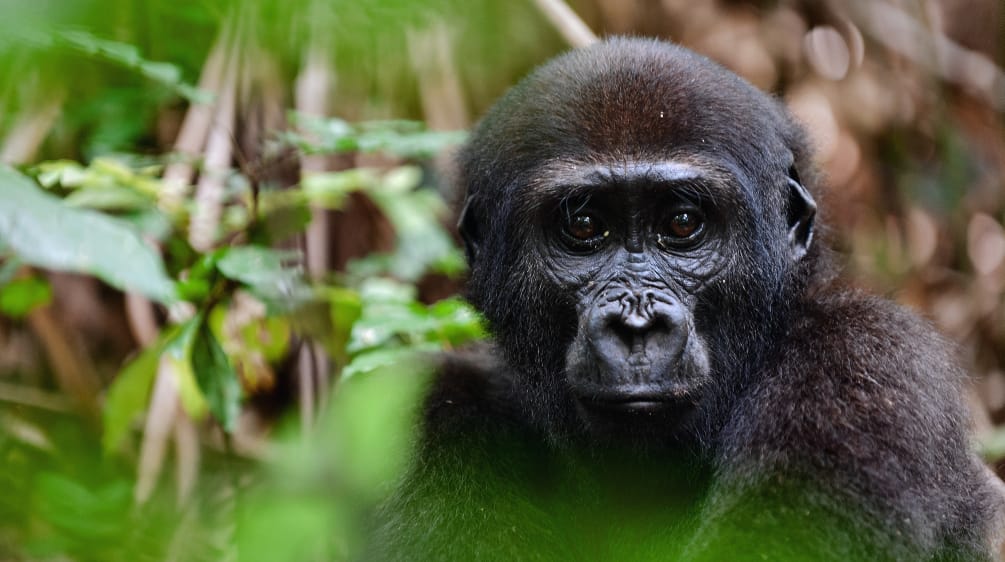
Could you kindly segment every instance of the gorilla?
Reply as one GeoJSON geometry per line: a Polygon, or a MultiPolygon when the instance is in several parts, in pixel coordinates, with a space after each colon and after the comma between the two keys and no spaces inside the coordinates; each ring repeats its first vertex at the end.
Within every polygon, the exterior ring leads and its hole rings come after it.
{"type": "Polygon", "coordinates": [[[466,295],[489,323],[491,343],[444,358],[423,407],[421,435],[410,470],[378,513],[364,560],[819,560],[850,561],[997,560],[1005,506],[999,482],[972,452],[964,393],[965,376],[950,345],[914,313],[843,284],[821,239],[816,200],[821,190],[805,135],[780,103],[727,70],[683,48],[654,40],[617,38],[562,55],[533,72],[496,103],[473,132],[459,156],[457,179],[466,194],[458,227],[471,268],[466,295]]]}

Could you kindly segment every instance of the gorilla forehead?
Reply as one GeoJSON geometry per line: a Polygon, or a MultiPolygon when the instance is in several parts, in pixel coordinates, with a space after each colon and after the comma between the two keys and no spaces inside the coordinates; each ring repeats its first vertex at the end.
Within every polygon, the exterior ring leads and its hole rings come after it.
{"type": "Polygon", "coordinates": [[[472,176],[468,184],[504,185],[518,178],[506,176],[508,170],[531,170],[545,160],[583,154],[604,164],[603,157],[619,160],[675,159],[700,154],[726,162],[727,167],[738,167],[753,179],[767,172],[760,163],[792,160],[786,150],[787,140],[798,134],[778,103],[739,77],[705,58],[677,46],[651,40],[621,38],[610,40],[563,55],[535,71],[504,96],[479,125],[461,158],[472,176]]]}

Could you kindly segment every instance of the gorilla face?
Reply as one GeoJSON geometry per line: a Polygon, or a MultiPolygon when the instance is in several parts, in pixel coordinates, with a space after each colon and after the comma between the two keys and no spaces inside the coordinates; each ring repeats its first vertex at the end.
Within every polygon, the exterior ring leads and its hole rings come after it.
{"type": "Polygon", "coordinates": [[[633,167],[593,169],[580,177],[563,178],[573,184],[546,191],[559,199],[541,207],[548,210],[541,219],[538,247],[558,290],[575,295],[577,331],[566,353],[564,375],[567,387],[584,416],[605,418],[643,414],[684,414],[698,401],[710,375],[707,346],[693,319],[694,297],[702,286],[714,280],[726,264],[719,247],[721,232],[714,220],[714,210],[700,195],[698,168],[674,163],[633,167]]]}
{"type": "Polygon", "coordinates": [[[530,415],[547,411],[549,428],[560,433],[664,438],[694,431],[756,364],[761,341],[769,340],[786,304],[779,298],[810,247],[815,203],[798,179],[799,155],[790,148],[797,132],[774,102],[706,59],[660,47],[652,53],[625,50],[626,60],[592,61],[578,69],[575,58],[560,61],[562,88],[549,83],[556,75],[547,65],[505,97],[484,120],[462,154],[461,175],[469,190],[460,226],[472,266],[468,296],[486,314],[507,361],[526,379],[520,385],[530,415]],[[696,74],[715,74],[718,86],[681,78],[696,74]],[[630,68],[638,75],[621,76],[630,68]]]}
{"type": "MultiPolygon", "coordinates": [[[[535,183],[521,195],[522,203],[539,211],[527,237],[526,254],[538,254],[531,262],[544,275],[548,293],[570,295],[577,329],[566,347],[558,391],[570,397],[576,414],[593,433],[674,435],[690,424],[708,394],[717,393],[717,377],[730,377],[727,366],[720,364],[714,373],[710,343],[728,346],[730,337],[720,338],[721,313],[757,318],[757,310],[739,310],[736,305],[764,301],[745,294],[730,308],[721,290],[743,278],[748,262],[742,258],[744,213],[737,207],[745,194],[737,179],[715,162],[694,158],[683,160],[551,165],[537,172],[535,183]]],[[[793,181],[790,197],[812,214],[812,199],[793,181]]],[[[804,246],[803,238],[793,231],[794,250],[804,246]]],[[[793,229],[808,218],[801,216],[793,221],[793,229]]]]}

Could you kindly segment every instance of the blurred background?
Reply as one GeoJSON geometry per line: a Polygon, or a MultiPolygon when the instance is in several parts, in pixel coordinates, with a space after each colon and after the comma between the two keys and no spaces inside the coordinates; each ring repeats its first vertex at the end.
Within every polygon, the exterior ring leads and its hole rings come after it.
{"type": "Polygon", "coordinates": [[[829,184],[821,204],[829,238],[857,284],[917,309],[953,340],[972,371],[975,444],[999,474],[1005,474],[1005,77],[1005,5],[999,0],[436,0],[38,0],[0,2],[0,491],[0,560],[324,560],[351,557],[362,513],[382,496],[407,459],[415,406],[426,379],[422,356],[486,336],[477,315],[460,298],[465,268],[453,228],[450,153],[489,105],[532,67],[565,50],[617,33],[665,38],[701,52],[783,99],[808,129],[829,184]]]}

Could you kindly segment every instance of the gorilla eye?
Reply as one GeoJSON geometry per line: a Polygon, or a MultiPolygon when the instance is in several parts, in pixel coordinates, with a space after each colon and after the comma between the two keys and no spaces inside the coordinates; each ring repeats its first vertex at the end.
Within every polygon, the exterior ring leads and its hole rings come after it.
{"type": "Polygon", "coordinates": [[[585,241],[594,238],[598,233],[598,221],[591,215],[582,214],[571,217],[567,230],[570,235],[578,240],[585,241]]]}
{"type": "Polygon", "coordinates": [[[660,246],[666,249],[677,249],[696,242],[704,230],[704,217],[698,210],[677,210],[668,223],[666,233],[660,233],[657,240],[660,246]]]}
{"type": "Polygon", "coordinates": [[[677,238],[688,238],[695,234],[701,227],[703,223],[700,216],[693,212],[682,212],[675,215],[672,219],[670,225],[670,233],[677,238]]]}
{"type": "Polygon", "coordinates": [[[608,234],[604,229],[603,224],[599,218],[592,214],[586,213],[579,213],[566,218],[564,227],[562,232],[567,243],[575,250],[586,251],[596,249],[608,234]]]}

